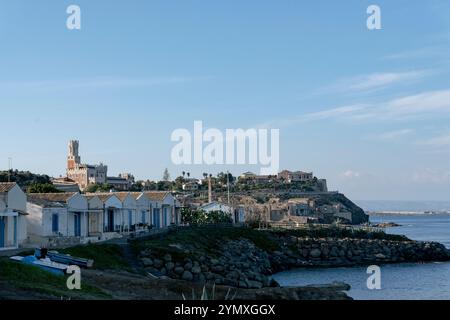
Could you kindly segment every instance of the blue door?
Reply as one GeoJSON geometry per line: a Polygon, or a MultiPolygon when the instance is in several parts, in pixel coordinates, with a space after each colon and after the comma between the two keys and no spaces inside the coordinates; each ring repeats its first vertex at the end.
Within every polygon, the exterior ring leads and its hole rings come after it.
{"type": "Polygon", "coordinates": [[[163,211],[164,209],[163,213],[164,211],[164,225],[165,227],[169,225],[169,219],[168,208],[164,208],[163,211]]]}
{"type": "Polygon", "coordinates": [[[52,231],[53,233],[57,233],[59,230],[59,218],[58,214],[53,214],[52,217],[52,231]]]}
{"type": "Polygon", "coordinates": [[[128,222],[130,223],[128,223],[131,228],[132,225],[132,211],[130,210],[128,210],[128,222]]]}
{"type": "Polygon", "coordinates": [[[155,228],[159,228],[161,227],[160,222],[160,209],[154,209],[153,216],[153,223],[155,227],[155,228]]]}
{"type": "Polygon", "coordinates": [[[144,225],[146,222],[146,212],[144,210],[141,212],[141,216],[142,222],[144,225]]]}
{"type": "Polygon", "coordinates": [[[112,210],[108,210],[107,219],[108,226],[107,227],[107,232],[114,232],[115,228],[114,221],[114,211],[112,210]]]}
{"type": "Polygon", "coordinates": [[[80,237],[81,235],[81,214],[77,213],[75,214],[74,215],[74,233],[75,237],[80,237]]]}
{"type": "Polygon", "coordinates": [[[5,217],[0,217],[0,248],[4,247],[5,245],[5,238],[4,240],[5,234],[5,217]]]}
{"type": "Polygon", "coordinates": [[[14,220],[14,244],[15,246],[18,245],[17,241],[18,239],[17,240],[18,233],[17,235],[18,231],[18,216],[15,216],[13,222],[14,220]]]}

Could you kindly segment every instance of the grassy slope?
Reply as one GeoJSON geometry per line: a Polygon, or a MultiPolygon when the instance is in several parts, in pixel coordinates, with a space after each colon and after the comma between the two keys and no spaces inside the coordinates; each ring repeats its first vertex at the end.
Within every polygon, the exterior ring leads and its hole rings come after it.
{"type": "Polygon", "coordinates": [[[161,237],[153,238],[149,240],[132,242],[134,249],[137,254],[142,250],[149,248],[154,252],[164,254],[169,253],[177,260],[181,260],[192,255],[172,246],[178,244],[190,247],[191,251],[196,252],[205,252],[214,255],[217,251],[222,243],[227,240],[235,240],[243,238],[249,239],[259,248],[269,251],[274,251],[279,249],[277,242],[273,239],[272,235],[267,232],[244,228],[199,228],[182,229],[176,232],[171,232],[161,237]]]}
{"type": "MultiPolygon", "coordinates": [[[[369,233],[362,231],[353,232],[348,230],[336,229],[318,229],[289,231],[283,230],[263,231],[247,228],[190,228],[168,233],[159,237],[145,240],[139,240],[131,243],[136,255],[142,250],[149,248],[154,252],[160,252],[162,258],[165,253],[170,253],[175,260],[182,260],[186,257],[192,257],[192,253],[205,252],[213,255],[217,254],[221,244],[228,240],[249,239],[258,247],[269,252],[279,250],[279,242],[275,239],[279,236],[290,235],[300,237],[325,238],[353,238],[376,239],[405,240],[403,236],[394,236],[381,233],[369,233]],[[189,248],[190,252],[186,252],[172,245],[179,244],[189,248]]],[[[25,265],[2,258],[0,262],[0,294],[2,286],[12,288],[12,293],[16,289],[30,293],[23,296],[32,298],[36,297],[36,293],[41,293],[57,299],[61,298],[68,299],[106,299],[111,298],[95,286],[90,285],[82,280],[82,291],[69,291],[66,286],[66,277],[52,274],[35,267],[25,265]]],[[[60,252],[95,260],[94,268],[98,270],[121,270],[130,271],[130,265],[128,259],[124,256],[122,247],[111,244],[94,244],[85,246],[79,246],[62,250],[60,252]]]]}
{"type": "Polygon", "coordinates": [[[10,286],[20,290],[29,291],[32,295],[38,293],[50,296],[50,297],[66,299],[83,299],[87,298],[92,299],[104,299],[110,297],[97,288],[82,282],[82,290],[79,291],[75,290],[68,290],[66,283],[67,277],[63,275],[59,276],[45,271],[33,266],[22,264],[17,262],[11,261],[6,258],[0,258],[0,283],[4,283],[4,286],[10,286]]]}
{"type": "Polygon", "coordinates": [[[79,246],[74,247],[57,251],[61,253],[69,254],[76,257],[81,257],[87,259],[94,259],[94,268],[102,270],[110,270],[119,269],[128,270],[129,265],[125,258],[121,247],[117,245],[107,244],[91,244],[93,245],[79,246]]]}
{"type": "Polygon", "coordinates": [[[319,238],[343,238],[366,239],[383,239],[397,241],[404,241],[409,240],[403,236],[385,234],[384,232],[370,233],[362,230],[354,231],[346,229],[334,228],[315,228],[304,230],[281,230],[261,231],[249,228],[191,228],[189,229],[182,229],[176,232],[172,232],[163,236],[143,241],[135,241],[133,245],[136,255],[142,250],[149,248],[156,253],[161,253],[161,258],[164,254],[169,253],[177,260],[181,260],[191,255],[191,252],[186,252],[173,245],[180,244],[184,247],[190,247],[191,251],[205,252],[214,255],[223,243],[227,240],[248,239],[261,249],[270,252],[280,250],[279,243],[275,237],[289,235],[298,237],[319,238]]]}

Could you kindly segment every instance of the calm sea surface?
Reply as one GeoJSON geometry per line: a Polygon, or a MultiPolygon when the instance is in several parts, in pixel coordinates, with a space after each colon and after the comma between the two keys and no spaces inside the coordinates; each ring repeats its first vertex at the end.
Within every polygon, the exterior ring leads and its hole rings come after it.
{"type": "MultiPolygon", "coordinates": [[[[350,284],[353,288],[348,294],[358,300],[426,300],[442,299],[450,300],[450,263],[430,263],[426,264],[398,264],[381,266],[381,290],[368,290],[366,284],[368,276],[364,267],[345,268],[319,269],[306,269],[294,270],[278,274],[274,277],[282,286],[324,284],[339,281],[350,284]]],[[[450,215],[403,216],[394,215],[390,216],[371,217],[372,222],[395,222],[403,226],[389,229],[387,233],[403,234],[414,240],[433,241],[440,242],[450,249],[450,215]]]]}

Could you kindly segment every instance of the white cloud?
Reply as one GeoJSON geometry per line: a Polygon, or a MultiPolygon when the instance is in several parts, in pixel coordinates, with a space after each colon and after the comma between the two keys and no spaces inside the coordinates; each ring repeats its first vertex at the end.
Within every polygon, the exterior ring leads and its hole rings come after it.
{"type": "Polygon", "coordinates": [[[448,133],[442,135],[425,140],[419,142],[419,144],[437,147],[441,147],[450,146],[450,133],[448,133]]]}
{"type": "Polygon", "coordinates": [[[342,177],[350,179],[358,178],[362,175],[360,173],[352,170],[348,170],[344,172],[341,175],[342,177]]]}
{"type": "Polygon", "coordinates": [[[383,59],[390,60],[400,60],[411,59],[434,58],[434,59],[443,57],[447,57],[448,48],[445,46],[439,45],[441,46],[432,46],[415,49],[396,53],[385,56],[383,59]]]}
{"type": "Polygon", "coordinates": [[[431,184],[445,184],[449,182],[450,182],[450,171],[433,169],[429,168],[425,168],[417,171],[413,173],[412,180],[417,183],[431,184]]]}
{"type": "Polygon", "coordinates": [[[420,71],[396,72],[375,73],[340,79],[336,83],[318,90],[315,94],[344,93],[352,94],[357,93],[366,93],[386,88],[393,85],[403,85],[408,84],[426,77],[432,74],[433,72],[426,70],[418,70],[420,71]]]}
{"type": "MultiPolygon", "coordinates": [[[[429,91],[415,95],[411,95],[371,104],[358,104],[334,108],[317,112],[314,112],[282,119],[274,120],[261,125],[258,127],[275,127],[279,128],[309,122],[325,120],[341,120],[362,122],[364,121],[403,120],[407,120],[413,117],[426,117],[440,115],[450,115],[450,89],[437,91],[429,91]]],[[[408,132],[400,132],[405,134],[408,132]]]]}
{"type": "Polygon", "coordinates": [[[391,131],[382,133],[377,135],[371,136],[370,139],[377,140],[385,141],[390,140],[394,140],[402,137],[407,136],[413,133],[414,131],[411,129],[401,129],[399,130],[391,131]]]}

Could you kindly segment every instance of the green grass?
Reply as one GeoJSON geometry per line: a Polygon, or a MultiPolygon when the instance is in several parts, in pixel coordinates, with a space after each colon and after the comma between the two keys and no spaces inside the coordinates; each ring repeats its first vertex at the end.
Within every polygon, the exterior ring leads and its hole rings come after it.
{"type": "Polygon", "coordinates": [[[193,228],[181,229],[178,231],[169,233],[160,237],[144,241],[135,241],[132,245],[137,253],[143,249],[150,248],[153,252],[163,254],[170,253],[175,260],[182,260],[191,255],[175,248],[169,246],[175,244],[187,245],[191,246],[194,252],[203,252],[214,255],[220,247],[227,240],[249,239],[260,249],[271,252],[280,249],[278,244],[270,232],[256,230],[249,228],[240,228],[228,227],[224,228],[198,227],[193,228]]]}
{"type": "Polygon", "coordinates": [[[112,270],[119,269],[128,270],[130,266],[129,265],[123,254],[123,251],[121,247],[117,245],[107,244],[89,244],[91,245],[78,246],[66,249],[58,250],[60,253],[69,254],[73,256],[88,259],[94,260],[94,268],[102,270],[112,270]]]}
{"type": "Polygon", "coordinates": [[[182,229],[148,240],[135,240],[132,245],[136,254],[145,249],[151,249],[153,253],[162,257],[169,252],[176,261],[181,261],[188,257],[192,258],[192,254],[198,254],[205,253],[215,257],[222,244],[229,240],[247,239],[254,243],[257,247],[269,253],[275,251],[280,250],[280,243],[277,236],[293,236],[301,238],[335,238],[340,239],[344,238],[359,239],[382,239],[394,241],[410,241],[405,236],[397,235],[390,235],[383,232],[370,232],[363,230],[352,230],[340,228],[316,228],[296,230],[291,230],[275,229],[268,231],[258,230],[250,228],[232,228],[210,227],[191,227],[193,228],[182,229]],[[186,252],[170,245],[179,244],[191,252],[186,252]]]}
{"type": "Polygon", "coordinates": [[[321,238],[336,238],[340,239],[344,238],[359,239],[375,239],[379,240],[402,241],[410,241],[410,239],[405,236],[401,235],[396,235],[388,234],[384,232],[374,232],[363,230],[354,230],[335,227],[324,228],[322,227],[312,227],[308,229],[287,230],[281,229],[275,229],[271,232],[282,234],[289,234],[298,237],[321,238]]]}
{"type": "Polygon", "coordinates": [[[57,275],[43,270],[37,267],[31,266],[8,260],[7,258],[0,258],[0,281],[4,282],[13,287],[21,290],[30,291],[30,294],[39,293],[49,295],[56,298],[73,299],[82,299],[86,298],[93,299],[106,299],[110,297],[101,290],[95,287],[82,282],[82,290],[69,290],[66,284],[67,276],[63,275],[57,275]]]}

